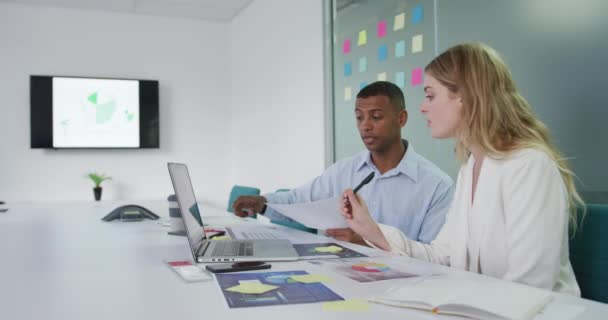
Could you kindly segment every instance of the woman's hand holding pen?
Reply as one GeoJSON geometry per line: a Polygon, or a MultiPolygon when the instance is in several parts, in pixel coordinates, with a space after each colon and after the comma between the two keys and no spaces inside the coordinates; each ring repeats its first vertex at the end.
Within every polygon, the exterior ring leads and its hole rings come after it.
{"type": "Polygon", "coordinates": [[[373,243],[378,247],[385,250],[390,250],[390,246],[379,227],[370,215],[364,200],[355,195],[352,189],[346,189],[343,194],[343,199],[341,205],[341,213],[345,219],[350,228],[365,239],[373,243]]]}

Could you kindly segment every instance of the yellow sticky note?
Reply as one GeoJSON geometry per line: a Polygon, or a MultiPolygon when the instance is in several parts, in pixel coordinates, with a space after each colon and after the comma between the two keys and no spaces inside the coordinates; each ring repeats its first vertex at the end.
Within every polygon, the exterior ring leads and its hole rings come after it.
{"type": "Polygon", "coordinates": [[[335,253],[343,251],[344,250],[340,247],[332,245],[333,246],[322,247],[318,247],[314,248],[315,253],[316,252],[327,253],[335,253]]]}
{"type": "Polygon", "coordinates": [[[266,285],[266,284],[250,282],[241,282],[239,285],[225,289],[227,291],[243,293],[248,294],[261,294],[275,289],[279,286],[266,285]]]}
{"type": "Polygon", "coordinates": [[[361,46],[366,44],[367,42],[367,34],[366,30],[363,30],[359,32],[358,37],[358,43],[357,41],[358,46],[361,46]]]}
{"type": "Polygon", "coordinates": [[[214,237],[211,239],[216,240],[228,240],[232,239],[228,236],[224,235],[225,236],[220,236],[214,237]]]}
{"type": "Polygon", "coordinates": [[[386,81],[387,77],[387,76],[386,72],[381,73],[377,74],[377,80],[380,81],[386,81]]]}
{"type": "Polygon", "coordinates": [[[412,38],[412,53],[422,52],[423,50],[423,35],[419,34],[421,35],[417,35],[412,38]]]}
{"type": "Polygon", "coordinates": [[[405,20],[405,13],[401,13],[401,14],[395,16],[394,23],[394,27],[393,29],[394,31],[399,30],[404,28],[405,20]]]}
{"type": "Polygon", "coordinates": [[[344,90],[344,101],[351,101],[352,97],[352,91],[351,87],[345,87],[344,90]]]}
{"type": "Polygon", "coordinates": [[[366,311],[369,309],[369,305],[367,301],[360,299],[350,299],[352,300],[336,301],[326,302],[322,304],[323,310],[328,311],[366,311]]]}
{"type": "Polygon", "coordinates": [[[327,276],[323,275],[307,274],[309,275],[292,275],[291,278],[292,279],[298,282],[309,284],[310,283],[314,283],[323,282],[327,283],[333,281],[333,279],[327,276]]]}

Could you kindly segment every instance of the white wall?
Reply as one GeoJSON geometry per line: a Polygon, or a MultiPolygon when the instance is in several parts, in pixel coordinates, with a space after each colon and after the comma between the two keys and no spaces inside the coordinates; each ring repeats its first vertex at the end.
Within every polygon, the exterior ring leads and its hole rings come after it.
{"type": "Polygon", "coordinates": [[[225,206],[229,186],[231,141],[229,137],[229,123],[228,24],[191,20],[163,18],[114,13],[61,9],[0,3],[0,201],[92,200],[92,183],[84,178],[85,173],[92,170],[103,172],[113,177],[112,181],[104,182],[104,199],[112,200],[163,199],[173,191],[166,167],[166,161],[181,161],[189,163],[196,192],[202,199],[225,206]],[[144,150],[53,150],[30,149],[29,96],[29,78],[31,74],[91,76],[155,79],[160,81],[160,149],[144,150]]]}
{"type": "Polygon", "coordinates": [[[323,22],[322,0],[256,0],[233,20],[230,27],[230,42],[231,64],[230,77],[232,92],[232,165],[234,169],[231,183],[259,186],[265,192],[271,192],[278,188],[293,188],[320,174],[324,168],[325,155],[324,122],[323,39],[322,28],[323,22]]]}
{"type": "Polygon", "coordinates": [[[164,18],[114,13],[50,8],[0,3],[0,190],[0,201],[92,200],[92,183],[84,178],[86,172],[94,170],[111,175],[114,179],[103,183],[105,200],[131,200],[164,199],[172,190],[166,167],[166,161],[188,162],[198,198],[225,207],[230,187],[234,184],[258,186],[265,192],[298,186],[322,172],[325,160],[322,10],[322,1],[274,0],[256,0],[229,23],[164,18]],[[67,75],[155,79],[160,81],[160,149],[142,150],[52,150],[30,149],[29,118],[29,78],[31,74],[67,75]]]}

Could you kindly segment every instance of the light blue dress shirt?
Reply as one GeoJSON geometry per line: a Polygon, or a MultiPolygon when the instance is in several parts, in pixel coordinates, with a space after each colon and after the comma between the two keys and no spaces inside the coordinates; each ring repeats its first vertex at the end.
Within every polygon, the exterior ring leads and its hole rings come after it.
{"type": "MultiPolygon", "coordinates": [[[[445,217],[452,201],[454,187],[452,179],[434,164],[415,152],[412,146],[404,139],[407,150],[404,156],[397,166],[381,175],[379,171],[371,160],[371,152],[365,150],[350,158],[339,161],[332,165],[321,175],[304,185],[286,192],[279,192],[264,195],[268,202],[286,204],[316,201],[341,195],[345,189],[355,187],[374,170],[375,175],[371,182],[364,186],[358,193],[366,202],[371,216],[378,222],[396,227],[403,231],[408,238],[426,243],[430,243],[435,238],[445,221],[445,217]]],[[[274,221],[293,221],[268,207],[264,215],[274,221]]]]}

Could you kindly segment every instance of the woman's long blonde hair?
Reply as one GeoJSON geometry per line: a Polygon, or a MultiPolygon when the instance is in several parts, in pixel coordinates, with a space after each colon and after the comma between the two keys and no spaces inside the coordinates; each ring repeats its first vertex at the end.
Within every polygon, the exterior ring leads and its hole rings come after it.
{"type": "Polygon", "coordinates": [[[437,57],[426,66],[425,71],[454,93],[459,95],[463,102],[462,116],[464,120],[458,130],[459,138],[456,147],[456,153],[459,160],[464,163],[470,154],[468,145],[475,144],[491,157],[503,158],[513,151],[525,148],[533,148],[543,151],[555,161],[566,187],[568,194],[568,200],[572,230],[576,231],[577,221],[577,207],[582,207],[584,216],[584,203],[576,189],[574,181],[575,174],[570,170],[567,162],[550,139],[549,130],[533,113],[528,103],[519,93],[508,68],[497,52],[488,46],[480,43],[468,43],[452,47],[437,57]]]}

